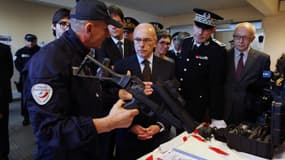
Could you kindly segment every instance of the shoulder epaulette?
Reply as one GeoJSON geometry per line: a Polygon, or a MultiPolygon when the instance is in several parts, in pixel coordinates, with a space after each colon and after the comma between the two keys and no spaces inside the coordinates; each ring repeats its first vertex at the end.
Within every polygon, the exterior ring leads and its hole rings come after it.
{"type": "Polygon", "coordinates": [[[214,42],[218,45],[222,47],[226,47],[226,44],[221,42],[216,39],[213,38],[212,41],[213,39],[213,43],[214,42]]]}

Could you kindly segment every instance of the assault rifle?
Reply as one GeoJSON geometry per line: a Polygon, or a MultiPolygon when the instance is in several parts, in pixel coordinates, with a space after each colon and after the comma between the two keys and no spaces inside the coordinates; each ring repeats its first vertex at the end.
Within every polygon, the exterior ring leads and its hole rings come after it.
{"type": "Polygon", "coordinates": [[[185,129],[190,134],[198,125],[192,118],[183,108],[184,103],[183,100],[176,90],[178,82],[174,80],[163,82],[155,82],[152,86],[154,90],[153,94],[159,97],[159,103],[152,100],[144,94],[144,84],[138,77],[134,76],[119,74],[115,72],[98,61],[91,56],[87,54],[79,67],[77,71],[77,75],[80,76],[81,71],[87,63],[92,63],[99,67],[99,70],[105,72],[105,74],[98,74],[92,78],[97,78],[104,81],[109,81],[116,85],[120,88],[125,89],[133,95],[133,99],[129,102],[124,105],[124,107],[129,109],[133,108],[137,108],[141,111],[150,110],[159,117],[167,121],[171,124],[177,128],[181,128],[185,129]],[[107,77],[99,75],[106,75],[106,73],[110,76],[107,77]]]}

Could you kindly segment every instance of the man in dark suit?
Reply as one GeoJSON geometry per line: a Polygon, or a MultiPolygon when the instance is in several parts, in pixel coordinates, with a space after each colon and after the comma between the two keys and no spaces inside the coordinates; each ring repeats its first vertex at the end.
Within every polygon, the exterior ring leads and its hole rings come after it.
{"type": "MultiPolygon", "coordinates": [[[[103,62],[104,57],[105,58],[109,58],[110,60],[110,65],[114,65],[117,61],[123,59],[123,58],[135,53],[133,42],[127,39],[123,39],[123,28],[120,28],[112,25],[108,25],[108,29],[110,34],[110,37],[105,40],[102,45],[100,49],[95,50],[96,58],[103,62]]],[[[119,7],[115,5],[111,5],[109,8],[109,12],[112,18],[123,25],[124,25],[124,15],[122,11],[119,7]]]]}
{"type": "Polygon", "coordinates": [[[8,129],[9,109],[9,102],[13,101],[12,100],[12,98],[11,85],[10,80],[13,74],[13,63],[11,51],[9,46],[0,43],[0,71],[1,75],[0,82],[0,130],[0,160],[8,160],[9,148],[9,136],[8,129]]]}
{"type": "Polygon", "coordinates": [[[196,15],[193,26],[193,37],[184,39],[183,46],[182,44],[181,58],[177,58],[175,63],[176,65],[176,69],[177,79],[181,82],[181,86],[180,90],[181,94],[186,101],[186,109],[191,116],[198,122],[212,122],[223,119],[223,90],[225,71],[225,62],[226,54],[225,45],[210,37],[215,31],[215,21],[223,19],[223,18],[211,12],[201,9],[194,9],[196,15]]]}
{"type": "MultiPolygon", "coordinates": [[[[135,28],[134,35],[134,42],[136,54],[130,56],[115,64],[115,71],[119,73],[125,73],[130,70],[131,74],[137,76],[146,83],[150,83],[158,81],[163,81],[175,79],[174,64],[170,62],[157,57],[153,55],[153,50],[157,43],[157,39],[154,27],[150,24],[144,23],[139,25],[135,28]],[[147,70],[149,71],[147,75],[147,70]]],[[[117,158],[121,160],[133,160],[138,158],[151,151],[170,138],[170,125],[165,122],[161,119],[158,119],[155,114],[149,117],[143,114],[139,114],[135,119],[133,125],[128,129],[124,129],[118,130],[116,138],[116,149],[117,158]]],[[[150,98],[155,98],[154,95],[150,95],[149,94],[150,98]]],[[[151,93],[152,91],[148,92],[151,93]]]]}
{"type": "Polygon", "coordinates": [[[227,69],[225,89],[225,119],[227,123],[239,123],[243,121],[248,121],[255,122],[258,114],[262,108],[255,103],[259,101],[259,96],[262,94],[263,88],[267,86],[269,82],[269,78],[264,78],[263,75],[270,71],[270,57],[266,54],[251,48],[250,45],[255,37],[255,27],[251,24],[247,22],[237,24],[233,36],[234,43],[234,47],[228,51],[227,58],[227,69]]]}

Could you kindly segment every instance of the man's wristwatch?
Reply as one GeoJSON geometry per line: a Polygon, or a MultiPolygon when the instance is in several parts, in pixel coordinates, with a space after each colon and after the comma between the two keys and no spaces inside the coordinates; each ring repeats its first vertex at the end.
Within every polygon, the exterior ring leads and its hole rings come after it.
{"type": "Polygon", "coordinates": [[[163,132],[165,130],[165,126],[162,124],[164,123],[158,122],[155,123],[159,126],[160,130],[159,132],[163,132]]]}

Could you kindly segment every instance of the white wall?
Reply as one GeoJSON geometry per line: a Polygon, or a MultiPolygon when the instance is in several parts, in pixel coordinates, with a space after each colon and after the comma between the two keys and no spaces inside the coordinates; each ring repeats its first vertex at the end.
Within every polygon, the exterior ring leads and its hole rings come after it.
{"type": "MultiPolygon", "coordinates": [[[[136,10],[122,6],[121,6],[118,4],[121,9],[123,10],[125,17],[134,17],[136,19],[141,23],[153,21],[157,21],[158,22],[163,23],[163,18],[158,16],[155,16],[149,13],[144,12],[136,10]]],[[[109,2],[107,5],[111,5],[109,2]]]]}
{"type": "Polygon", "coordinates": [[[285,20],[284,22],[285,16],[285,12],[280,12],[278,15],[274,16],[265,17],[264,16],[263,21],[265,36],[265,40],[264,51],[269,54],[271,55],[271,68],[274,69],[275,69],[276,60],[281,56],[281,53],[285,53],[285,20]]]}
{"type": "MultiPolygon", "coordinates": [[[[1,0],[0,11],[0,34],[6,34],[11,35],[12,39],[11,44],[11,48],[13,55],[20,48],[25,45],[24,36],[27,33],[31,33],[37,35],[38,39],[38,42],[42,42],[42,41],[46,43],[54,39],[52,34],[51,27],[51,22],[52,16],[54,12],[57,8],[44,6],[33,3],[22,1],[24,0],[1,0]]],[[[14,74],[11,82],[18,81],[19,74],[14,67],[14,74]]],[[[13,90],[15,91],[15,87],[16,86],[12,85],[13,90]]]]}
{"type": "MultiPolygon", "coordinates": [[[[36,3],[32,3],[27,1],[19,0],[0,0],[1,3],[0,8],[0,34],[8,34],[12,36],[12,53],[16,52],[16,50],[24,45],[24,40],[23,38],[26,33],[30,33],[34,34],[38,36],[38,41],[40,42],[44,41],[46,43],[54,39],[52,35],[51,27],[51,21],[53,14],[58,7],[48,6],[42,4],[36,3]]],[[[141,22],[158,21],[162,21],[161,17],[151,15],[151,14],[127,8],[123,6],[120,6],[124,12],[125,16],[130,16],[135,17],[141,22]]]]}
{"type": "Polygon", "coordinates": [[[0,11],[0,34],[8,34],[12,36],[12,45],[11,45],[13,54],[19,48],[24,46],[24,35],[27,33],[31,33],[37,35],[38,39],[38,43],[42,41],[47,42],[53,40],[51,29],[51,22],[52,16],[54,12],[57,8],[44,6],[33,3],[22,1],[24,0],[1,0],[0,11]]]}
{"type": "MultiPolygon", "coordinates": [[[[39,44],[42,42],[47,43],[53,40],[54,38],[52,34],[51,27],[51,23],[52,17],[55,11],[61,7],[49,6],[45,5],[22,0],[0,0],[0,34],[6,34],[11,35],[12,39],[11,46],[12,52],[14,55],[17,50],[25,45],[24,36],[27,33],[31,33],[37,35],[39,44]]],[[[157,21],[161,21],[161,17],[151,15],[151,14],[127,8],[120,6],[124,12],[125,16],[130,16],[135,17],[141,22],[157,21]]],[[[14,75],[12,81],[18,80],[19,73],[14,69],[14,75]]],[[[13,90],[15,88],[13,84],[13,90]]]]}

